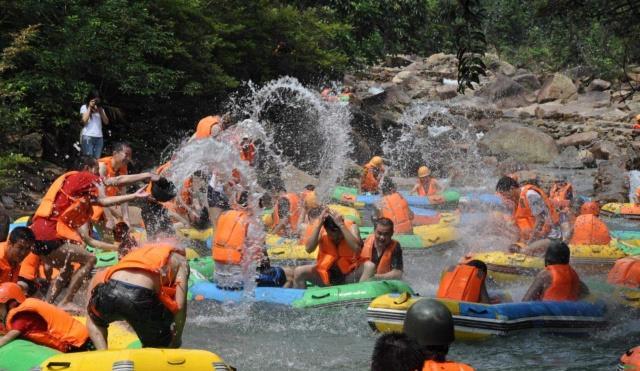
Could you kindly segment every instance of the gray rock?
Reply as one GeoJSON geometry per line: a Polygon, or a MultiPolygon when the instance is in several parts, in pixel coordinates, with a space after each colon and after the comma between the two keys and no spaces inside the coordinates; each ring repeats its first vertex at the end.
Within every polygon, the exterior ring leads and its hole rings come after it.
{"type": "Polygon", "coordinates": [[[623,175],[626,171],[625,166],[625,160],[621,158],[617,157],[607,161],[603,161],[599,163],[596,175],[594,178],[594,190],[596,194],[596,200],[603,202],[627,202],[628,186],[623,175]]]}
{"type": "Polygon", "coordinates": [[[591,151],[585,149],[581,149],[583,150],[578,151],[578,155],[577,157],[582,163],[585,167],[590,168],[595,168],[597,165],[595,157],[591,151]]]}
{"type": "Polygon", "coordinates": [[[549,102],[554,100],[563,99],[569,99],[575,97],[577,93],[577,88],[568,77],[559,73],[555,73],[552,77],[548,78],[540,90],[537,97],[537,102],[542,103],[549,102]]]}
{"type": "Polygon", "coordinates": [[[586,132],[577,133],[561,138],[556,142],[559,147],[564,147],[573,146],[577,147],[586,145],[590,144],[595,141],[598,137],[598,133],[594,131],[590,131],[586,132]]]}
{"type": "Polygon", "coordinates": [[[590,149],[596,159],[608,160],[616,157],[620,157],[621,153],[617,145],[610,141],[606,140],[602,140],[595,143],[590,149]]]}
{"type": "Polygon", "coordinates": [[[43,135],[42,133],[31,133],[21,137],[19,141],[19,147],[22,152],[30,155],[37,158],[41,158],[43,153],[43,149],[42,145],[43,135]]]}
{"type": "Polygon", "coordinates": [[[558,168],[565,169],[579,169],[584,167],[582,160],[579,156],[579,152],[577,148],[572,146],[567,147],[552,161],[551,166],[558,168]]]}
{"type": "Polygon", "coordinates": [[[436,88],[436,90],[437,94],[440,99],[445,100],[453,98],[457,96],[457,85],[452,85],[446,84],[448,85],[443,85],[436,88]]]}
{"type": "Polygon", "coordinates": [[[0,197],[1,200],[3,205],[8,209],[12,209],[15,207],[15,203],[14,199],[10,196],[6,195],[4,195],[0,197]]]}
{"type": "Polygon", "coordinates": [[[498,74],[496,79],[490,83],[484,86],[478,91],[476,95],[486,98],[503,108],[511,108],[526,105],[526,101],[523,95],[524,95],[525,90],[523,86],[503,74],[498,74]]]}
{"type": "Polygon", "coordinates": [[[541,85],[539,80],[537,76],[531,73],[527,73],[525,74],[516,75],[513,79],[514,81],[518,83],[525,88],[529,90],[535,90],[540,89],[541,85]]]}
{"type": "Polygon", "coordinates": [[[589,91],[603,91],[607,90],[611,87],[611,83],[607,81],[600,79],[595,79],[591,81],[586,90],[589,91]]]}
{"type": "Polygon", "coordinates": [[[585,66],[577,66],[566,70],[565,75],[575,81],[577,80],[588,81],[593,75],[593,69],[589,67],[585,66]]]}
{"type": "Polygon", "coordinates": [[[521,126],[514,123],[507,122],[499,125],[487,132],[484,136],[478,143],[479,149],[486,154],[505,157],[506,156],[525,163],[547,163],[555,158],[558,154],[558,149],[555,142],[551,136],[533,128],[521,126]]]}

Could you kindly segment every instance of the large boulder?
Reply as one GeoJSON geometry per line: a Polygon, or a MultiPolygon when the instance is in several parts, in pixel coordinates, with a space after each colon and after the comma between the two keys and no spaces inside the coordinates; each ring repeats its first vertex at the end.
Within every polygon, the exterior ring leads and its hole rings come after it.
{"type": "Polygon", "coordinates": [[[457,85],[447,84],[443,85],[436,88],[436,92],[439,98],[443,100],[445,100],[453,98],[457,96],[457,85]]]}
{"type": "Polygon", "coordinates": [[[497,73],[502,74],[508,76],[512,76],[516,74],[516,68],[512,65],[507,62],[502,60],[495,54],[490,53],[486,53],[484,57],[485,63],[488,69],[497,73]]]}
{"type": "Polygon", "coordinates": [[[590,144],[595,141],[598,137],[598,133],[595,131],[588,131],[586,132],[576,133],[559,139],[556,144],[560,147],[565,147],[572,146],[576,147],[583,146],[590,144]]]}
{"type": "Polygon", "coordinates": [[[555,142],[551,136],[538,130],[531,128],[518,125],[514,123],[507,122],[498,125],[484,135],[484,136],[478,143],[479,149],[487,154],[502,157],[510,157],[515,160],[527,163],[547,163],[555,158],[558,154],[558,149],[555,142]]]}
{"type": "Polygon", "coordinates": [[[560,155],[553,160],[551,164],[554,167],[562,169],[579,169],[584,167],[582,160],[579,156],[580,156],[579,152],[577,148],[572,146],[569,146],[562,151],[560,155]]]}
{"type": "Polygon", "coordinates": [[[526,74],[521,74],[514,77],[513,76],[513,80],[525,88],[533,91],[540,89],[541,85],[539,79],[535,74],[529,73],[524,73],[526,74]]]}
{"type": "Polygon", "coordinates": [[[501,74],[498,74],[496,79],[490,83],[484,86],[478,91],[476,95],[487,98],[501,108],[509,108],[522,106],[527,104],[525,97],[524,99],[525,88],[521,85],[505,75],[501,74]]]}
{"type": "Polygon", "coordinates": [[[607,90],[611,87],[611,83],[607,81],[599,79],[595,79],[591,81],[586,90],[589,91],[603,91],[607,90]]]}
{"type": "Polygon", "coordinates": [[[543,103],[560,99],[571,99],[577,95],[577,89],[570,78],[560,73],[555,73],[552,77],[548,78],[538,93],[537,100],[539,103],[543,103]]]}
{"type": "Polygon", "coordinates": [[[607,202],[627,202],[628,186],[624,176],[622,175],[626,172],[625,165],[625,159],[617,157],[608,161],[603,161],[599,163],[596,175],[594,179],[594,190],[596,194],[596,200],[606,203],[607,202]]]}
{"type": "Polygon", "coordinates": [[[590,149],[596,159],[608,160],[614,157],[619,157],[621,154],[621,152],[616,144],[612,142],[607,140],[596,142],[590,149]]]}

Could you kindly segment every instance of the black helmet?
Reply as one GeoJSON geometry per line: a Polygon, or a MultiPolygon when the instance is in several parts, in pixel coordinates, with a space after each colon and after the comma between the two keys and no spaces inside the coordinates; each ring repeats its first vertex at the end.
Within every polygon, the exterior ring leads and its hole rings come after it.
{"type": "Polygon", "coordinates": [[[455,338],[454,333],[454,325],[451,313],[445,305],[434,299],[421,299],[414,303],[407,312],[404,324],[404,333],[411,338],[418,342],[419,346],[447,346],[453,342],[455,338]]]}

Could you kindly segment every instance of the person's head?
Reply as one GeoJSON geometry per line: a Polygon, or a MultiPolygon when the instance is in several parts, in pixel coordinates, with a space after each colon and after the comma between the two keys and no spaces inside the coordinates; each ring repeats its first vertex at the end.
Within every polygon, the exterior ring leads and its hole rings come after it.
{"type": "Polygon", "coordinates": [[[396,192],[396,187],[393,181],[389,177],[385,177],[381,185],[381,190],[383,194],[384,195],[388,195],[396,192]]]}
{"type": "Polygon", "coordinates": [[[422,179],[420,180],[428,179],[431,173],[430,169],[426,166],[421,166],[418,170],[418,178],[422,179]]]}
{"type": "Polygon", "coordinates": [[[381,156],[373,156],[370,161],[369,163],[372,165],[376,167],[380,167],[382,166],[384,162],[381,156]]]}
{"type": "Polygon", "coordinates": [[[544,259],[545,261],[545,266],[550,265],[569,264],[570,260],[570,250],[568,246],[565,242],[559,241],[553,241],[546,250],[544,259]]]}
{"type": "Polygon", "coordinates": [[[335,222],[331,216],[332,215],[328,215],[324,220],[323,222],[323,226],[325,230],[331,239],[335,242],[339,241],[344,237],[340,228],[335,222]]]}
{"type": "Polygon", "coordinates": [[[124,164],[130,163],[132,159],[132,151],[131,147],[128,143],[124,142],[119,142],[114,145],[113,149],[113,153],[112,155],[116,162],[124,164]]]}
{"type": "Polygon", "coordinates": [[[174,199],[177,193],[174,184],[162,176],[158,181],[151,182],[151,195],[156,201],[161,202],[166,202],[170,201],[174,199]]]}
{"type": "Polygon", "coordinates": [[[404,323],[404,333],[411,339],[413,339],[428,356],[428,358],[438,361],[445,361],[449,346],[454,341],[455,336],[453,319],[451,313],[447,307],[439,301],[432,299],[421,299],[412,304],[407,312],[404,323]]]}
{"type": "Polygon", "coordinates": [[[375,242],[381,246],[387,247],[391,243],[394,232],[394,225],[392,219],[382,217],[378,218],[374,221],[374,234],[375,242]]]}
{"type": "Polygon", "coordinates": [[[285,194],[287,191],[284,185],[282,184],[277,184],[276,186],[275,184],[274,191],[278,194],[285,194]]]}
{"type": "Polygon", "coordinates": [[[211,222],[209,212],[207,207],[202,207],[196,216],[191,219],[190,223],[192,227],[198,230],[205,230],[211,227],[211,222]]]}
{"type": "Polygon", "coordinates": [[[421,352],[416,343],[404,334],[392,332],[384,334],[378,338],[375,344],[372,356],[371,371],[408,371],[421,370],[423,365],[424,360],[421,352]]]}
{"type": "Polygon", "coordinates": [[[593,215],[598,216],[600,212],[600,208],[598,203],[593,201],[588,201],[590,202],[585,202],[580,208],[580,214],[582,215],[586,215],[590,214],[593,215]]]}
{"type": "Polygon", "coordinates": [[[312,220],[316,220],[321,214],[322,212],[322,208],[320,207],[316,207],[309,209],[307,213],[308,217],[312,220]]]}
{"type": "Polygon", "coordinates": [[[240,208],[245,209],[248,207],[249,199],[249,192],[247,191],[242,191],[237,195],[236,199],[236,203],[240,208]]]}
{"type": "Polygon", "coordinates": [[[6,320],[6,318],[8,311],[16,307],[20,304],[26,300],[25,296],[21,288],[16,283],[10,282],[6,282],[1,284],[0,285],[0,317],[6,320]]]}
{"type": "Polygon", "coordinates": [[[309,192],[315,191],[316,187],[314,185],[310,184],[309,184],[304,187],[304,189],[307,191],[311,191],[309,192]]]}
{"type": "Polygon", "coordinates": [[[17,263],[21,262],[29,253],[34,245],[36,240],[34,234],[30,228],[26,227],[15,227],[10,233],[8,239],[9,243],[12,248],[11,250],[12,260],[17,263]]]}
{"type": "Polygon", "coordinates": [[[472,266],[478,269],[478,271],[482,274],[482,278],[487,276],[487,268],[486,264],[482,261],[478,260],[473,260],[466,262],[465,265],[472,266]]]}
{"type": "Polygon", "coordinates": [[[304,203],[304,207],[307,209],[316,208],[320,206],[317,200],[317,196],[315,192],[311,192],[306,195],[305,196],[303,201],[304,203]]]}
{"type": "Polygon", "coordinates": [[[96,89],[93,89],[89,91],[85,99],[85,104],[90,104],[88,103],[92,100],[96,100],[96,104],[98,104],[98,106],[101,102],[101,96],[100,92],[96,89]]]}
{"type": "Polygon", "coordinates": [[[99,173],[99,168],[98,161],[93,157],[81,155],[76,161],[74,166],[74,170],[79,171],[86,171],[96,175],[100,174],[99,173]]]}
{"type": "Polygon", "coordinates": [[[496,186],[496,192],[505,198],[511,201],[518,202],[520,185],[516,180],[511,177],[507,176],[502,176],[504,177],[500,178],[496,186]]]}
{"type": "Polygon", "coordinates": [[[637,114],[635,117],[635,122],[638,124],[640,124],[640,114],[637,114]]]}

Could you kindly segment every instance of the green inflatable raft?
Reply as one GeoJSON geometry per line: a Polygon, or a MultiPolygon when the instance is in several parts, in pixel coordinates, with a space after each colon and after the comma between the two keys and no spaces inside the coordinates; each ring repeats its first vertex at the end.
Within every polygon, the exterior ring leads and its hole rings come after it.
{"type": "Polygon", "coordinates": [[[29,371],[37,369],[38,366],[47,359],[55,355],[61,353],[53,349],[38,345],[28,341],[22,340],[15,340],[0,348],[0,371],[29,371]]]}

